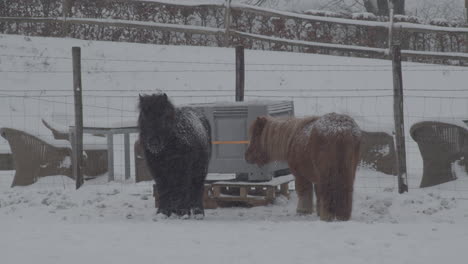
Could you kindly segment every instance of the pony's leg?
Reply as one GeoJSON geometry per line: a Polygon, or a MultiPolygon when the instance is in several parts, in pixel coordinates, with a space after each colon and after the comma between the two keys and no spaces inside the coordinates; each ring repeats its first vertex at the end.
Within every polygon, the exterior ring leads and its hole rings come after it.
{"type": "Polygon", "coordinates": [[[347,175],[349,175],[346,179],[346,185],[342,191],[342,198],[338,202],[337,208],[336,215],[337,220],[343,221],[347,221],[351,218],[353,201],[353,187],[355,179],[357,167],[359,163],[360,144],[356,143],[354,149],[354,153],[349,155],[354,158],[354,160],[350,158],[346,162],[345,171],[347,175]]]}
{"type": "Polygon", "coordinates": [[[204,218],[204,207],[203,203],[204,187],[204,181],[196,180],[194,180],[192,184],[191,195],[191,211],[193,215],[196,219],[200,219],[204,218]]]}
{"type": "Polygon", "coordinates": [[[173,191],[172,205],[173,211],[175,214],[181,217],[189,217],[190,213],[190,194],[192,186],[191,186],[189,182],[184,181],[176,185],[173,191]]]}
{"type": "Polygon", "coordinates": [[[161,214],[167,216],[165,217],[169,217],[171,214],[171,195],[168,184],[164,181],[162,180],[158,180],[156,184],[157,191],[158,193],[159,205],[157,210],[157,214],[161,214]]]}
{"type": "Polygon", "coordinates": [[[319,202],[318,205],[318,215],[320,216],[320,220],[325,221],[331,221],[334,219],[334,215],[332,212],[333,208],[333,202],[331,199],[332,197],[333,196],[326,192],[331,192],[335,191],[333,190],[326,184],[319,184],[317,187],[317,194],[319,202]]]}
{"type": "Polygon", "coordinates": [[[319,192],[318,188],[319,190],[318,184],[314,184],[313,187],[314,185],[314,190],[316,198],[316,208],[317,216],[320,216],[320,199],[319,192]]]}
{"type": "Polygon", "coordinates": [[[351,217],[353,198],[353,190],[343,190],[341,199],[337,202],[336,219],[340,221],[348,221],[351,217]]]}
{"type": "Polygon", "coordinates": [[[188,217],[190,214],[190,206],[189,206],[191,186],[191,180],[189,172],[187,168],[183,166],[183,160],[172,163],[173,164],[169,167],[173,168],[169,174],[168,179],[170,182],[170,187],[168,188],[170,192],[170,206],[171,212],[181,217],[188,217]]]}
{"type": "Polygon", "coordinates": [[[190,205],[191,212],[195,219],[204,219],[204,207],[203,203],[204,197],[204,185],[206,177],[208,172],[209,156],[208,152],[202,152],[194,157],[195,162],[193,163],[191,171],[192,175],[191,182],[190,205]]]}
{"type": "Polygon", "coordinates": [[[296,212],[298,214],[312,214],[313,212],[313,185],[308,179],[299,176],[295,178],[295,187],[298,197],[298,202],[296,212]]]}

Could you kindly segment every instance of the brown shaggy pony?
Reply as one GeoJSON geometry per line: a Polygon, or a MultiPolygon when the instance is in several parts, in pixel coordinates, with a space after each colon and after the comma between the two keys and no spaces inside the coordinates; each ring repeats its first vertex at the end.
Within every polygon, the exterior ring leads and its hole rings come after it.
{"type": "Polygon", "coordinates": [[[330,221],[335,219],[343,221],[349,220],[351,216],[353,191],[356,170],[359,160],[360,152],[361,131],[353,119],[346,115],[332,113],[319,117],[294,118],[280,119],[262,116],[256,119],[249,128],[250,142],[245,154],[246,161],[261,166],[273,161],[286,161],[295,179],[296,190],[298,197],[297,214],[311,214],[313,210],[313,185],[316,185],[317,207],[317,213],[322,221],[330,221]]]}

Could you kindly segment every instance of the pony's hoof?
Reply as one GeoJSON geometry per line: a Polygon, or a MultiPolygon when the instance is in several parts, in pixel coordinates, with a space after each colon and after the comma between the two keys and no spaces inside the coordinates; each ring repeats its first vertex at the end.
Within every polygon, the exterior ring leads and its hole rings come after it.
{"type": "Polygon", "coordinates": [[[334,217],[331,215],[321,214],[320,216],[320,220],[326,222],[330,222],[334,221],[334,217]]]}
{"type": "Polygon", "coordinates": [[[167,218],[171,215],[171,211],[167,209],[163,209],[159,208],[158,209],[156,213],[156,215],[163,215],[167,218]]]}
{"type": "Polygon", "coordinates": [[[204,214],[194,214],[194,219],[199,220],[203,220],[204,218],[204,214]]]}
{"type": "Polygon", "coordinates": [[[196,207],[198,208],[194,208],[193,207],[192,212],[194,219],[198,220],[202,220],[203,219],[205,215],[204,213],[204,209],[202,208],[196,207]]]}
{"type": "Polygon", "coordinates": [[[157,222],[158,221],[168,219],[169,216],[166,215],[162,213],[158,213],[153,217],[153,221],[157,222]]]}
{"type": "Polygon", "coordinates": [[[179,217],[181,218],[179,219],[186,220],[190,218],[190,215],[189,214],[185,214],[179,217]]]}
{"type": "Polygon", "coordinates": [[[197,208],[192,208],[191,213],[194,215],[200,215],[204,216],[204,210],[203,208],[195,207],[197,208]]]}
{"type": "Polygon", "coordinates": [[[313,210],[311,209],[296,209],[296,214],[301,215],[311,215],[313,212],[313,210]]]}
{"type": "Polygon", "coordinates": [[[174,215],[176,215],[176,218],[184,219],[188,219],[190,216],[190,210],[186,209],[178,209],[173,211],[174,215]]]}

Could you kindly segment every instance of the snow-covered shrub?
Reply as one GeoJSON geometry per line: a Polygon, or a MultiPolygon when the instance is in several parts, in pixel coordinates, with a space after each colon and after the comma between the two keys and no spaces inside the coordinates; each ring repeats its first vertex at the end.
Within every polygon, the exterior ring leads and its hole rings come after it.
{"type": "Polygon", "coordinates": [[[400,15],[394,15],[394,22],[406,22],[410,23],[421,24],[422,22],[422,20],[418,17],[414,16],[400,15]]]}
{"type": "Polygon", "coordinates": [[[444,18],[436,18],[431,20],[430,19],[429,24],[432,25],[446,27],[457,27],[458,25],[458,23],[453,21],[450,21],[444,18]]]}
{"type": "Polygon", "coordinates": [[[330,17],[343,18],[347,17],[343,14],[339,13],[330,11],[320,10],[318,10],[310,9],[305,11],[302,13],[309,15],[317,16],[330,17]]]}
{"type": "Polygon", "coordinates": [[[376,21],[378,20],[378,17],[375,15],[371,13],[367,12],[362,12],[360,13],[353,13],[352,15],[352,19],[359,20],[376,21]]]}

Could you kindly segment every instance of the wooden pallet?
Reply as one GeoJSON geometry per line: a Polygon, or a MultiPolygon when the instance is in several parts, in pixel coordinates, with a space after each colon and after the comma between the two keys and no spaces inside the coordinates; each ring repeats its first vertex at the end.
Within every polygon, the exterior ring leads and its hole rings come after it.
{"type": "MultiPolygon", "coordinates": [[[[290,194],[288,184],[295,179],[292,175],[283,176],[277,177],[267,182],[252,182],[230,181],[217,181],[205,184],[204,199],[204,209],[214,209],[219,207],[238,206],[245,206],[249,207],[256,206],[263,206],[271,203],[275,200],[277,196],[282,195],[289,199],[290,194]]],[[[158,207],[158,197],[155,185],[153,185],[153,195],[155,198],[155,207],[158,207]]]]}
{"type": "Polygon", "coordinates": [[[225,181],[215,182],[211,184],[212,194],[212,199],[220,206],[230,206],[234,205],[241,206],[263,206],[271,203],[275,200],[277,196],[282,195],[288,198],[290,194],[288,184],[295,179],[292,175],[277,177],[267,182],[251,182],[225,181]]]}

